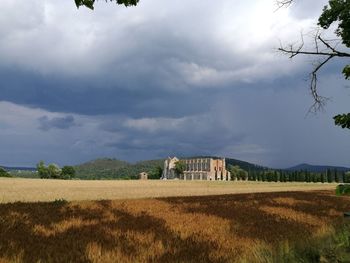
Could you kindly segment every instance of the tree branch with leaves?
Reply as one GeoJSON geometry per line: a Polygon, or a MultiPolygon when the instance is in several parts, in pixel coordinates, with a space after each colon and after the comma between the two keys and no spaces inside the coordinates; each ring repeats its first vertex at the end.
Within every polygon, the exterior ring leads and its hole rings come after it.
{"type": "MultiPolygon", "coordinates": [[[[75,0],[75,3],[78,9],[80,6],[84,6],[89,8],[93,10],[94,9],[94,5],[97,0],[75,0]]],[[[111,2],[116,2],[116,4],[121,5],[123,5],[127,7],[130,6],[135,6],[138,4],[139,0],[109,0],[111,2]]],[[[104,0],[107,2],[108,0],[104,0]]]]}

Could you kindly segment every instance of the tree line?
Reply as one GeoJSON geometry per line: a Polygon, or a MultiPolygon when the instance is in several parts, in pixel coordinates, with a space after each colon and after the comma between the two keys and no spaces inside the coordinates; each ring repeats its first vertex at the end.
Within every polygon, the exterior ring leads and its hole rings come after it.
{"type": "Polygon", "coordinates": [[[71,179],[75,177],[75,170],[73,166],[65,166],[61,169],[57,164],[51,163],[47,167],[43,161],[41,161],[37,164],[37,168],[38,176],[42,179],[71,179]]]}
{"type": "Polygon", "coordinates": [[[350,171],[346,172],[335,170],[328,169],[324,172],[310,172],[306,170],[296,171],[279,170],[251,171],[246,171],[242,169],[238,166],[233,166],[229,165],[228,169],[231,173],[231,180],[246,180],[250,181],[271,182],[310,182],[318,183],[316,182],[327,183],[350,183],[350,171]]]}

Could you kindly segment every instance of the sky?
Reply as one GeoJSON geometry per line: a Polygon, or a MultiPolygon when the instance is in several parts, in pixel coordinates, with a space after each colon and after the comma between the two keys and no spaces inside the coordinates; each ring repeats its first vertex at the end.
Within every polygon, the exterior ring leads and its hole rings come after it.
{"type": "Polygon", "coordinates": [[[305,46],[311,41],[307,36],[314,32],[320,14],[327,0],[299,0],[291,7],[277,10],[275,0],[223,0],[219,1],[199,0],[174,1],[154,0],[141,0],[139,6],[126,8],[109,2],[98,1],[93,11],[83,7],[77,10],[73,0],[60,1],[46,0],[2,0],[0,12],[0,164],[10,166],[33,166],[41,160],[62,165],[74,165],[97,158],[108,157],[132,162],[176,156],[214,155],[235,158],[274,168],[285,168],[301,163],[350,166],[350,132],[334,126],[332,116],[349,111],[350,88],[340,73],[347,61],[336,60],[321,70],[319,77],[319,92],[330,99],[324,110],[315,114],[307,114],[313,101],[308,88],[308,75],[314,65],[311,57],[297,57],[292,60],[276,51],[280,44],[298,43],[301,33],[305,34],[305,46]]]}

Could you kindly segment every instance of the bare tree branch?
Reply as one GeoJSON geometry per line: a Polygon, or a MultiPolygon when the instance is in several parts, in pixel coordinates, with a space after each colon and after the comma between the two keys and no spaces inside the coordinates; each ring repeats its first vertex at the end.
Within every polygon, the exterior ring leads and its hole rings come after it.
{"type": "Polygon", "coordinates": [[[285,7],[286,7],[290,6],[293,2],[293,0],[277,0],[276,2],[278,9],[285,7]]]}
{"type": "Polygon", "coordinates": [[[311,79],[310,86],[311,94],[314,100],[314,102],[312,106],[310,107],[309,112],[316,112],[322,109],[325,105],[328,99],[329,98],[324,97],[319,95],[317,88],[317,84],[318,78],[317,74],[320,69],[335,56],[331,55],[328,57],[323,61],[318,64],[311,73],[311,79]]]}
{"type": "Polygon", "coordinates": [[[318,71],[326,64],[332,59],[336,57],[342,58],[346,57],[350,57],[350,53],[344,52],[337,49],[337,45],[332,45],[330,41],[323,38],[318,29],[314,36],[314,46],[313,50],[304,50],[304,37],[305,36],[301,35],[301,42],[298,47],[291,45],[285,47],[281,44],[279,49],[277,50],[287,55],[291,58],[293,58],[298,55],[308,55],[324,57],[326,58],[317,62],[313,70],[310,74],[310,88],[311,94],[314,100],[314,104],[310,107],[309,112],[316,112],[322,109],[326,103],[326,101],[329,99],[320,95],[319,94],[317,89],[318,77],[318,71]],[[324,49],[319,48],[323,45],[324,49]]]}
{"type": "MultiPolygon", "coordinates": [[[[350,9],[348,1],[340,0],[332,0],[323,10],[317,24],[326,30],[330,28],[331,25],[337,23],[337,28],[334,33],[341,39],[325,39],[321,36],[319,28],[314,35],[314,48],[311,50],[303,50],[304,42],[303,35],[301,44],[298,48],[294,48],[292,44],[286,47],[281,44],[278,50],[292,58],[300,54],[303,55],[307,55],[315,57],[323,57],[323,60],[318,61],[310,75],[311,80],[310,85],[311,94],[314,100],[313,104],[310,108],[308,113],[312,112],[316,112],[322,109],[328,99],[319,95],[317,90],[318,72],[321,68],[334,58],[350,58],[349,48],[345,52],[337,48],[341,43],[345,45],[345,47],[350,48],[350,33],[349,26],[350,18],[349,13],[350,9]],[[321,49],[322,45],[325,49],[321,49]]],[[[333,117],[335,125],[350,129],[350,113],[345,114],[339,114],[333,117]]],[[[290,6],[296,0],[276,0],[277,10],[281,8],[290,6]]],[[[343,69],[342,72],[346,79],[350,79],[350,65],[346,65],[343,69]]]]}

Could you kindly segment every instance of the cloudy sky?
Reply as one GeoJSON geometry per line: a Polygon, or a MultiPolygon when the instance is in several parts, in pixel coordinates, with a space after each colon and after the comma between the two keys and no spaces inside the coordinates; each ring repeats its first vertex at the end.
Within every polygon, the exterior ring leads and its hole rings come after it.
{"type": "Polygon", "coordinates": [[[350,132],[333,126],[332,115],[349,111],[350,88],[340,73],[346,61],[335,61],[321,71],[319,87],[321,94],[331,98],[324,112],[306,115],[313,100],[309,94],[307,77],[312,67],[312,59],[308,57],[291,60],[275,51],[281,43],[294,43],[299,40],[301,32],[308,34],[315,29],[317,18],[327,0],[303,0],[288,9],[276,11],[275,0],[222,0],[218,1],[196,0],[177,1],[141,0],[137,7],[127,8],[103,1],[97,3],[94,11],[84,8],[76,9],[73,0],[58,1],[48,0],[2,0],[0,12],[0,164],[33,166],[40,160],[65,164],[76,164],[99,157],[112,157],[129,161],[162,158],[169,156],[218,155],[240,159],[272,167],[287,167],[303,162],[322,164],[350,166],[350,132]]]}

